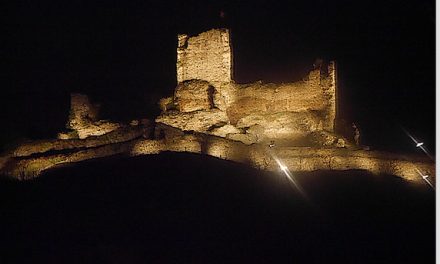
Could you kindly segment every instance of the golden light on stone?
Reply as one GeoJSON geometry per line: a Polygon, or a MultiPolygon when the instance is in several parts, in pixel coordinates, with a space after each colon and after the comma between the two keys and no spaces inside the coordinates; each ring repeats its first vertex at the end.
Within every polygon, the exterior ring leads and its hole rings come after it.
{"type": "MultiPolygon", "coordinates": [[[[176,72],[178,84],[173,94],[158,101],[162,113],[152,123],[135,120],[126,125],[98,119],[99,106],[91,103],[87,95],[71,94],[71,109],[67,127],[69,131],[59,133],[59,139],[42,140],[23,144],[0,158],[0,171],[19,179],[26,179],[38,176],[41,172],[62,164],[124,153],[132,156],[154,154],[168,151],[197,153],[248,164],[261,169],[281,172],[301,190],[290,171],[342,170],[359,169],[370,171],[375,174],[389,174],[401,177],[412,182],[423,183],[423,179],[414,168],[418,168],[427,175],[435,176],[435,163],[420,156],[405,156],[384,152],[355,149],[350,141],[334,132],[337,107],[337,69],[336,62],[320,63],[299,82],[278,84],[258,82],[246,84],[238,84],[234,82],[232,45],[228,29],[213,29],[195,36],[178,35],[176,72]],[[273,141],[275,155],[266,152],[273,141]]],[[[419,149],[426,150],[422,142],[413,141],[419,149]]]]}
{"type": "MultiPolygon", "coordinates": [[[[320,66],[311,71],[305,80],[300,82],[279,84],[257,82],[249,84],[238,84],[233,81],[232,61],[233,56],[229,32],[227,29],[213,29],[195,36],[189,36],[185,34],[178,35],[177,60],[176,68],[178,84],[173,97],[165,98],[160,101],[162,113],[155,121],[186,131],[195,131],[219,136],[223,136],[221,132],[222,128],[228,126],[228,130],[236,130],[224,136],[230,139],[240,141],[246,144],[261,143],[271,139],[284,139],[297,142],[306,139],[311,133],[322,131],[333,135],[336,112],[336,101],[337,79],[336,66],[335,62],[329,62],[325,69],[320,66]]],[[[332,144],[336,146],[344,146],[342,137],[334,137],[332,144]]]]}

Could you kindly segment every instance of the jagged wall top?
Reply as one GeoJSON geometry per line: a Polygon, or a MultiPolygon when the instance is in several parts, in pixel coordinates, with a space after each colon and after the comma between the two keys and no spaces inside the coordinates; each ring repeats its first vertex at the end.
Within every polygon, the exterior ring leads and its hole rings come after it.
{"type": "Polygon", "coordinates": [[[233,81],[231,42],[228,29],[213,29],[195,36],[178,35],[177,62],[177,74],[178,84],[173,97],[160,100],[162,113],[155,121],[185,131],[195,131],[220,136],[250,144],[254,143],[265,142],[276,139],[278,143],[284,141],[291,145],[307,145],[317,135],[326,135],[325,144],[333,144],[338,142],[334,134],[334,124],[336,116],[337,71],[335,62],[325,63],[321,60],[317,60],[309,74],[301,80],[293,83],[283,83],[279,84],[258,82],[246,84],[238,84],[233,81]]]}
{"type": "Polygon", "coordinates": [[[199,35],[191,37],[185,34],[178,35],[177,62],[177,79],[178,83],[188,80],[196,79],[208,81],[213,84],[229,83],[233,78],[232,65],[232,55],[229,29],[213,29],[206,32],[200,33],[199,35]]]}

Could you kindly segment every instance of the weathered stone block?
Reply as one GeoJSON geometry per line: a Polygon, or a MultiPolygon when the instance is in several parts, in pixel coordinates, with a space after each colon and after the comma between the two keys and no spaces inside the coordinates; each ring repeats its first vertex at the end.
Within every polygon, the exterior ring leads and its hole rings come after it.
{"type": "Polygon", "coordinates": [[[209,82],[201,80],[192,80],[179,83],[175,91],[174,99],[174,103],[177,107],[180,112],[190,112],[204,110],[208,110],[214,108],[214,88],[209,82]]]}
{"type": "Polygon", "coordinates": [[[195,36],[189,37],[188,35],[184,34],[178,36],[177,63],[177,81],[181,82],[194,79],[205,80],[213,84],[228,83],[232,81],[232,55],[230,43],[229,31],[226,29],[213,29],[195,36]]]}
{"type": "MultiPolygon", "coordinates": [[[[259,140],[263,140],[267,138],[276,139],[289,138],[293,139],[298,138],[304,138],[308,133],[322,129],[322,124],[320,118],[313,113],[307,112],[291,113],[293,112],[279,112],[281,113],[267,114],[250,114],[240,119],[237,123],[236,128],[250,128],[257,125],[261,128],[254,131],[261,131],[257,136],[259,140]]],[[[251,133],[253,130],[249,130],[251,133]]]]}
{"type": "Polygon", "coordinates": [[[220,137],[224,137],[224,138],[231,134],[238,134],[242,133],[242,131],[234,126],[229,124],[230,125],[226,125],[216,128],[212,129],[210,132],[210,134],[215,135],[220,137]]]}
{"type": "Polygon", "coordinates": [[[190,131],[207,132],[211,130],[211,128],[220,126],[228,123],[228,119],[226,113],[217,109],[212,109],[208,111],[197,111],[185,113],[180,112],[176,111],[170,111],[163,113],[158,117],[156,118],[156,122],[161,123],[168,125],[172,127],[178,128],[184,131],[190,131]]]}

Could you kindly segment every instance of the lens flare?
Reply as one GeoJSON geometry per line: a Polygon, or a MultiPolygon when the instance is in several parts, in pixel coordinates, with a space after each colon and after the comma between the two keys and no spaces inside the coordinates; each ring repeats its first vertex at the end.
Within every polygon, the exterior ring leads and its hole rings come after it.
{"type": "Polygon", "coordinates": [[[417,167],[416,170],[418,173],[427,184],[434,190],[435,190],[435,189],[434,185],[430,182],[428,178],[429,178],[429,175],[425,174],[423,174],[417,167]]]}
{"type": "Polygon", "coordinates": [[[292,185],[302,196],[308,200],[308,198],[306,194],[302,188],[299,184],[295,179],[293,175],[285,164],[271,151],[270,152],[271,157],[275,160],[280,169],[285,175],[286,177],[292,185]]]}
{"type": "Polygon", "coordinates": [[[414,143],[416,147],[416,148],[420,148],[431,160],[435,160],[434,159],[431,155],[428,150],[424,145],[424,142],[419,141],[414,137],[405,129],[402,126],[401,128],[405,133],[414,143]]]}
{"type": "Polygon", "coordinates": [[[281,170],[286,171],[288,170],[287,166],[283,165],[280,165],[281,170]]]}

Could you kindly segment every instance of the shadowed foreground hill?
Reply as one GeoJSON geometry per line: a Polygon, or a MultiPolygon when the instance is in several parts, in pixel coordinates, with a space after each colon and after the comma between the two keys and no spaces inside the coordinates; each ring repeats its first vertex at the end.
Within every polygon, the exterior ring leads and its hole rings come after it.
{"type": "Polygon", "coordinates": [[[256,263],[283,260],[329,263],[334,260],[343,263],[433,263],[435,251],[435,193],[426,186],[414,186],[394,176],[376,176],[360,171],[305,173],[295,174],[308,195],[309,201],[295,191],[281,175],[264,172],[231,162],[194,154],[164,153],[159,155],[130,158],[116,157],[86,162],[50,171],[38,179],[26,182],[15,182],[4,180],[0,183],[2,227],[1,263],[144,263],[183,262],[200,263],[225,262],[256,263]]]}

